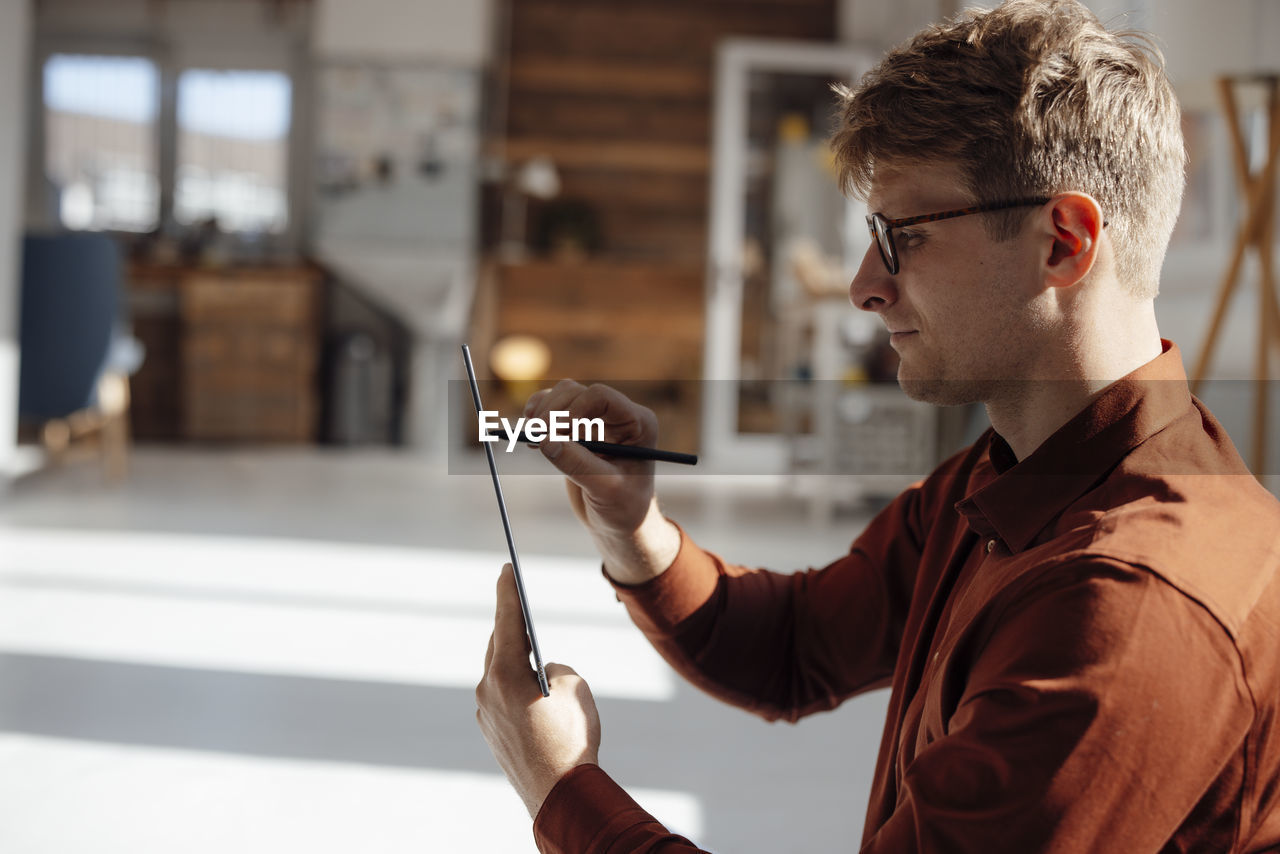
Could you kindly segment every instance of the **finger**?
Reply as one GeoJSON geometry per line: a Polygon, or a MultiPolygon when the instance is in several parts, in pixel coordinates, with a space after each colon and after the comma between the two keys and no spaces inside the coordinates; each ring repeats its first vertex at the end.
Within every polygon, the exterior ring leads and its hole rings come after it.
{"type": "MultiPolygon", "coordinates": [[[[655,446],[657,437],[657,420],[652,410],[635,402],[619,391],[607,385],[596,383],[586,388],[573,402],[572,406],[603,420],[606,428],[606,440],[618,443],[655,446]]],[[[571,408],[571,415],[579,415],[571,408]]]]}
{"type": "Polygon", "coordinates": [[[634,444],[652,444],[656,442],[657,426],[656,418],[650,409],[634,402],[621,392],[609,386],[597,383],[588,387],[570,380],[562,380],[538,403],[534,415],[547,420],[551,411],[566,411],[571,418],[599,418],[604,422],[605,432],[604,439],[612,442],[634,444]]]}
{"type": "Polygon", "coordinates": [[[527,668],[527,656],[528,642],[512,565],[508,562],[504,566],[497,583],[497,597],[493,638],[495,657],[500,657],[505,660],[522,660],[527,668]]]}
{"type": "MultiPolygon", "coordinates": [[[[544,389],[537,393],[536,398],[532,396],[522,416],[528,419],[538,419],[548,423],[551,411],[568,411],[572,403],[586,387],[570,379],[563,379],[550,389],[544,389]]],[[[544,441],[528,443],[530,448],[541,448],[545,451],[549,445],[560,444],[544,441]]]]}
{"type": "MultiPolygon", "coordinates": [[[[531,394],[527,400],[520,416],[525,419],[529,419],[539,408],[547,396],[551,393],[551,389],[541,389],[531,394]]],[[[525,444],[530,448],[538,448],[538,443],[530,442],[525,444]]]]}
{"type": "Polygon", "coordinates": [[[524,405],[522,413],[522,417],[527,417],[534,413],[537,408],[541,403],[550,393],[552,389],[541,389],[531,394],[524,405]]]}
{"type": "MultiPolygon", "coordinates": [[[[655,446],[657,430],[656,418],[651,410],[635,403],[617,390],[602,384],[583,387],[574,383],[574,387],[557,386],[555,399],[563,402],[555,405],[565,408],[571,418],[598,418],[604,423],[606,441],[655,446]]],[[[617,475],[621,472],[640,473],[652,472],[653,466],[650,462],[623,460],[606,460],[574,443],[544,441],[540,446],[544,456],[564,474],[581,486],[587,486],[585,478],[617,475]]]]}
{"type": "Polygon", "coordinates": [[[569,408],[569,404],[585,390],[585,386],[570,379],[561,379],[554,387],[540,391],[533,407],[526,413],[526,417],[535,417],[547,420],[551,411],[556,410],[565,410],[569,408]]]}
{"type": "Polygon", "coordinates": [[[539,447],[543,455],[563,474],[581,486],[585,486],[584,478],[614,476],[619,474],[618,466],[575,442],[563,442],[543,441],[539,447]]]}
{"type": "Polygon", "coordinates": [[[487,676],[490,669],[494,653],[495,643],[494,634],[491,633],[485,655],[484,664],[484,675],[487,676]]]}

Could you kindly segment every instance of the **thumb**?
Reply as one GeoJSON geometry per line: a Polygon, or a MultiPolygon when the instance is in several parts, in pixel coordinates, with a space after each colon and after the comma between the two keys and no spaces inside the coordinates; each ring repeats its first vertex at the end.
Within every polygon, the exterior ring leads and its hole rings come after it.
{"type": "Polygon", "coordinates": [[[529,648],[523,614],[521,607],[512,564],[506,562],[498,579],[497,588],[494,635],[495,654],[500,655],[518,655],[523,659],[529,648]]]}
{"type": "Polygon", "coordinates": [[[577,672],[572,667],[560,663],[552,662],[545,665],[544,670],[548,678],[551,679],[562,676],[568,676],[581,678],[577,672]]]}

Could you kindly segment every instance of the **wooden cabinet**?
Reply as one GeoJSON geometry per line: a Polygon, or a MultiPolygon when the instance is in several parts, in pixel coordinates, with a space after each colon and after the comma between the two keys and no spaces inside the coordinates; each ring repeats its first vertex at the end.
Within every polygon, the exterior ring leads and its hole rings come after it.
{"type": "Polygon", "coordinates": [[[172,441],[182,437],[182,404],[180,390],[182,385],[181,326],[179,307],[180,282],[186,270],[174,265],[131,264],[127,270],[128,303],[132,334],[142,343],[144,358],[136,373],[130,377],[130,428],[133,439],[144,441],[172,441]]]}
{"type": "Polygon", "coordinates": [[[319,341],[318,274],[306,269],[232,271],[190,273],[181,282],[183,435],[190,439],[306,442],[315,439],[318,408],[317,376],[319,341]]]}

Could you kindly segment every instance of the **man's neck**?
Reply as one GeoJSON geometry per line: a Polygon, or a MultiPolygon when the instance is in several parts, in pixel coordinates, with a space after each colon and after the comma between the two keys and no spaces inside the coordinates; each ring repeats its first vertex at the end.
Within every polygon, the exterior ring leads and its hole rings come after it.
{"type": "Polygon", "coordinates": [[[1009,445],[1018,460],[1023,460],[1066,423],[1090,405],[1103,389],[1160,355],[1163,350],[1153,310],[1137,324],[1130,324],[1122,330],[1092,330],[1090,337],[1094,346],[1082,345],[1060,351],[1060,358],[1033,373],[1035,379],[1007,384],[996,397],[986,402],[988,416],[994,429],[1009,445]]]}

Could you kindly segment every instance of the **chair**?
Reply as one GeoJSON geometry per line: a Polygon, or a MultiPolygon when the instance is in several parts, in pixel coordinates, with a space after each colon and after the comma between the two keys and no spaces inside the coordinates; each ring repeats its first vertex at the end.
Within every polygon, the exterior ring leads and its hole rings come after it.
{"type": "Polygon", "coordinates": [[[126,473],[128,444],[128,368],[119,364],[116,328],[119,316],[122,262],[115,242],[106,235],[86,232],[51,235],[28,235],[23,242],[20,340],[19,417],[22,426],[36,428],[47,453],[56,463],[65,460],[74,442],[96,438],[108,479],[119,479],[126,473]]]}

